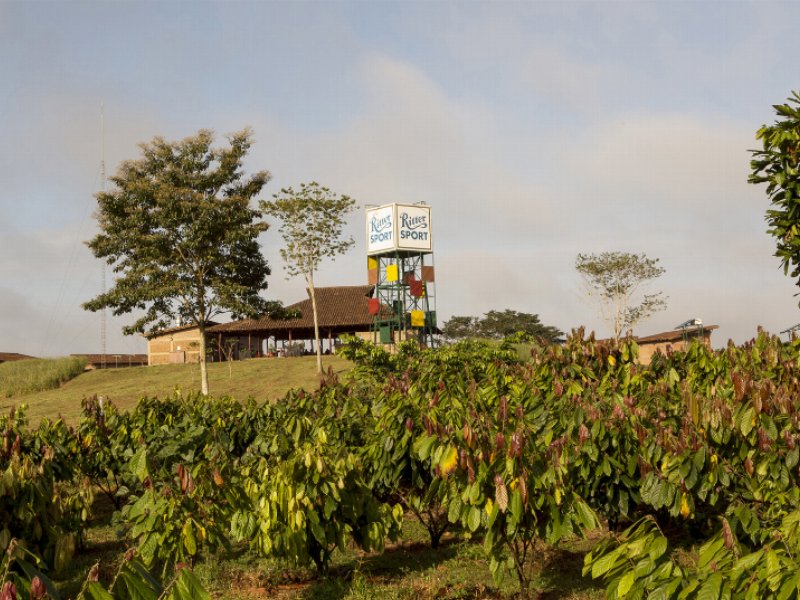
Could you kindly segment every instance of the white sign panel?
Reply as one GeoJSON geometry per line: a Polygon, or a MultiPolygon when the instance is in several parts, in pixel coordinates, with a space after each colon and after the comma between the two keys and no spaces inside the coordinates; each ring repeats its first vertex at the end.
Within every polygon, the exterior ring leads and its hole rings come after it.
{"type": "Polygon", "coordinates": [[[367,253],[370,254],[378,253],[396,248],[395,224],[396,220],[395,215],[395,205],[387,205],[367,210],[367,253]]]}
{"type": "Polygon", "coordinates": [[[411,206],[405,205],[397,205],[397,214],[398,248],[412,250],[427,251],[431,250],[430,208],[426,206],[415,205],[411,206]]]}
{"type": "Polygon", "coordinates": [[[432,244],[430,214],[430,207],[422,205],[405,205],[392,204],[374,208],[368,209],[366,214],[367,254],[371,255],[394,250],[405,251],[428,252],[432,251],[432,244]]]}

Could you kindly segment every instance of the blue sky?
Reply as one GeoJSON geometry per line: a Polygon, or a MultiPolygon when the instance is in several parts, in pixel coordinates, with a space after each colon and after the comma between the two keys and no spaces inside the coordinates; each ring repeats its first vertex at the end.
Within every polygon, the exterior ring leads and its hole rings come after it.
{"type": "MultiPolygon", "coordinates": [[[[619,249],[659,257],[667,273],[651,288],[669,295],[668,309],[638,326],[640,335],[666,330],[696,315],[719,327],[714,343],[749,340],[759,324],[775,333],[800,321],[794,285],[780,270],[763,218],[767,205],[763,189],[745,183],[756,128],[773,120],[772,106],[800,87],[800,71],[794,59],[800,4],[767,2],[4,2],[0,7],[0,350],[46,356],[99,350],[99,316],[82,311],[79,304],[99,292],[102,268],[82,243],[95,233],[93,193],[100,189],[100,105],[105,105],[105,155],[108,174],[156,135],[175,140],[209,127],[221,136],[251,125],[257,139],[247,163],[249,170],[268,169],[274,176],[262,194],[266,198],[285,186],[315,179],[366,204],[425,201],[432,206],[439,317],[507,308],[539,314],[544,322],[566,330],[582,324],[604,336],[609,330],[583,292],[574,265],[576,254],[619,249]]],[[[318,285],[365,283],[363,212],[351,218],[356,248],[319,272],[318,285]]],[[[266,296],[290,303],[303,298],[303,281],[284,279],[276,227],[261,239],[273,270],[266,296]]],[[[109,352],[144,351],[144,342],[119,333],[128,317],[108,318],[109,352]]]]}

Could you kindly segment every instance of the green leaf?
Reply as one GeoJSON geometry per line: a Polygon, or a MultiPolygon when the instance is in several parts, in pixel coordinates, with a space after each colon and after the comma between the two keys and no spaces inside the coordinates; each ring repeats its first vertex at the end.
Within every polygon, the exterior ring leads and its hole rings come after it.
{"type": "Polygon", "coordinates": [[[696,596],[697,600],[718,600],[720,596],[720,592],[722,584],[722,574],[717,572],[712,574],[703,584],[701,588],[698,591],[696,596]]]}
{"type": "Polygon", "coordinates": [[[471,532],[475,532],[480,526],[481,520],[481,511],[478,507],[472,506],[469,511],[467,525],[471,532]]]}
{"type": "Polygon", "coordinates": [[[753,420],[755,415],[754,411],[752,407],[747,407],[739,412],[737,421],[737,425],[743,436],[747,436],[753,428],[754,424],[753,420]]]}
{"type": "Polygon", "coordinates": [[[800,450],[797,446],[788,452],[786,456],[786,461],[785,461],[787,468],[791,469],[795,467],[798,463],[798,459],[800,459],[800,450]]]}
{"type": "Polygon", "coordinates": [[[450,502],[448,510],[448,519],[450,523],[456,523],[460,520],[462,507],[462,502],[459,496],[454,496],[450,502]]]}
{"type": "Polygon", "coordinates": [[[576,496],[574,502],[574,507],[577,513],[579,524],[585,530],[591,530],[597,528],[599,523],[597,517],[590,507],[580,498],[576,496]]]}
{"type": "Polygon", "coordinates": [[[662,556],[666,551],[668,547],[668,542],[666,538],[660,535],[650,544],[649,552],[649,556],[654,560],[662,556]]]}
{"type": "Polygon", "coordinates": [[[510,506],[510,511],[513,516],[515,523],[519,523],[522,518],[524,510],[521,495],[518,487],[512,492],[510,506]]]}
{"type": "Polygon", "coordinates": [[[154,532],[152,532],[145,535],[139,545],[139,555],[146,566],[151,567],[157,552],[161,546],[161,536],[154,532]]]}
{"type": "Polygon", "coordinates": [[[129,467],[132,473],[143,483],[149,475],[147,460],[147,448],[143,444],[130,460],[129,467]]]}
{"type": "Polygon", "coordinates": [[[87,600],[115,600],[113,596],[108,592],[97,582],[88,582],[83,589],[83,591],[79,597],[79,599],[84,598],[87,600]]]}
{"type": "MultiPolygon", "coordinates": [[[[160,590],[154,589],[149,585],[147,581],[140,577],[138,573],[131,571],[123,566],[119,574],[115,588],[120,587],[120,582],[124,585],[127,592],[127,597],[131,600],[156,600],[160,594],[160,590]]],[[[115,589],[115,596],[119,596],[115,589]]]]}
{"type": "Polygon", "coordinates": [[[203,588],[202,584],[189,568],[181,569],[173,586],[169,589],[169,593],[166,597],[170,600],[212,600],[207,591],[203,588]]]}
{"type": "Polygon", "coordinates": [[[621,578],[617,587],[617,596],[620,598],[624,598],[628,593],[631,589],[635,581],[635,574],[633,571],[629,571],[621,578]]]}
{"type": "Polygon", "coordinates": [[[695,468],[698,472],[702,471],[705,464],[706,454],[705,446],[701,446],[698,451],[694,454],[693,459],[693,463],[695,468]]]}
{"type": "Polygon", "coordinates": [[[620,555],[620,549],[617,548],[607,554],[595,559],[592,564],[591,570],[592,578],[596,579],[602,576],[614,567],[620,555]]]}
{"type": "Polygon", "coordinates": [[[434,436],[424,436],[416,439],[413,445],[413,449],[421,461],[425,461],[429,458],[431,449],[437,438],[434,436]]]}
{"type": "Polygon", "coordinates": [[[680,380],[680,377],[677,372],[674,368],[670,368],[667,377],[667,384],[670,389],[674,387],[680,380]]]}
{"type": "Polygon", "coordinates": [[[187,519],[184,524],[182,530],[182,538],[184,546],[190,556],[194,556],[197,552],[197,546],[194,531],[192,524],[191,519],[187,519]]]}

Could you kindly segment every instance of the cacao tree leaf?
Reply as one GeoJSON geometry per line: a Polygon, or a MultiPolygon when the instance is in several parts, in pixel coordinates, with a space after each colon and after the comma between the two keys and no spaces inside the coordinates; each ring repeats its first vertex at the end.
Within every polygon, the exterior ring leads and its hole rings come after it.
{"type": "Polygon", "coordinates": [[[79,599],[94,600],[115,600],[113,596],[101,586],[100,582],[87,582],[79,598],[79,599]]]}
{"type": "Polygon", "coordinates": [[[618,598],[624,598],[628,593],[631,589],[635,581],[635,575],[634,571],[628,571],[620,580],[616,592],[618,598]]]}
{"type": "Polygon", "coordinates": [[[696,596],[697,600],[719,600],[723,578],[721,573],[717,572],[708,577],[698,591],[696,596]]]}
{"type": "Polygon", "coordinates": [[[203,588],[202,584],[190,569],[184,567],[179,573],[167,596],[167,600],[212,600],[207,591],[203,588]]]}
{"type": "Polygon", "coordinates": [[[505,485],[504,481],[500,480],[495,482],[495,501],[498,507],[501,512],[505,512],[507,508],[508,504],[508,496],[507,489],[505,485]]]}
{"type": "Polygon", "coordinates": [[[449,505],[448,512],[448,519],[450,523],[456,523],[460,520],[462,507],[462,502],[459,496],[454,496],[451,500],[449,505]]]}
{"type": "Polygon", "coordinates": [[[596,559],[592,563],[591,570],[592,578],[596,580],[611,570],[617,562],[620,555],[621,550],[618,548],[596,559]]]}
{"type": "Polygon", "coordinates": [[[423,436],[416,439],[413,445],[413,449],[415,453],[422,462],[429,458],[431,449],[437,438],[434,436],[423,436]]]}
{"type": "Polygon", "coordinates": [[[450,446],[443,454],[439,462],[440,471],[444,477],[451,473],[456,469],[458,462],[458,451],[454,446],[450,446]]]}
{"type": "Polygon", "coordinates": [[[132,600],[156,600],[160,594],[160,590],[151,588],[146,580],[142,579],[137,572],[129,570],[126,565],[121,570],[117,578],[117,582],[115,586],[115,597],[120,595],[116,590],[121,584],[125,587],[126,597],[132,600]]]}
{"type": "Polygon", "coordinates": [[[184,547],[190,556],[194,556],[197,552],[197,546],[194,531],[191,520],[187,519],[184,523],[181,534],[184,547]]]}
{"type": "Polygon", "coordinates": [[[468,527],[471,532],[475,532],[480,526],[481,520],[481,511],[478,507],[472,506],[469,510],[467,523],[468,527]]]}
{"type": "Polygon", "coordinates": [[[149,475],[147,459],[147,450],[146,446],[141,446],[131,459],[129,465],[131,472],[138,478],[140,482],[144,482],[149,475]]]}

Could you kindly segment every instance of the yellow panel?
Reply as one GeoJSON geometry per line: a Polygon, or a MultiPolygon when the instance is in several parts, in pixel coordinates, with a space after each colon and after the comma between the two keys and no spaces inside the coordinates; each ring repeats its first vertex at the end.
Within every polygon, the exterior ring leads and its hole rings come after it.
{"type": "Polygon", "coordinates": [[[378,269],[378,260],[372,257],[368,257],[368,270],[378,269]]]}
{"type": "Polygon", "coordinates": [[[420,310],[413,310],[410,312],[411,316],[411,327],[424,327],[425,323],[425,315],[424,311],[420,310]]]}
{"type": "Polygon", "coordinates": [[[386,268],[386,280],[389,282],[394,282],[398,281],[399,276],[398,269],[398,265],[394,264],[389,264],[386,268]]]}

